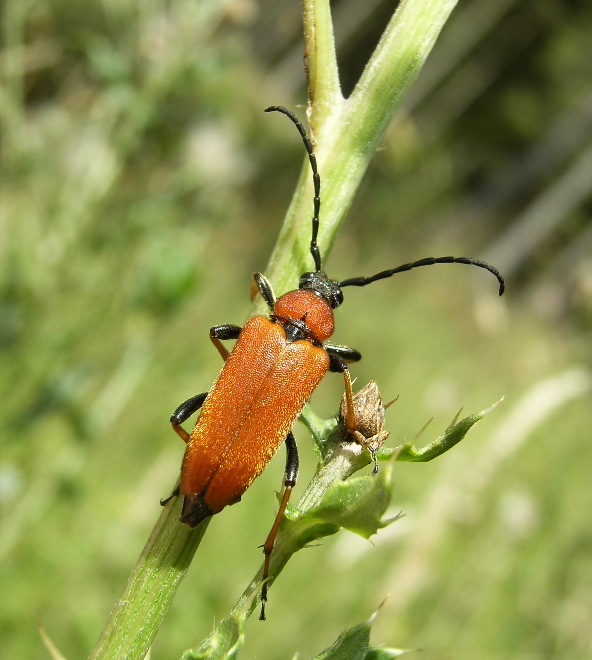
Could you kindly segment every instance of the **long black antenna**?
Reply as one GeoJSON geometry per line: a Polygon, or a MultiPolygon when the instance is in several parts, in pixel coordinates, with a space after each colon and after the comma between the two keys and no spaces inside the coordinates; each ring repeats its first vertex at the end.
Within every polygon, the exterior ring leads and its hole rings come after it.
{"type": "Polygon", "coordinates": [[[318,173],[316,159],[311,142],[304,127],[295,114],[287,108],[280,106],[271,106],[265,109],[265,112],[279,112],[287,116],[296,126],[303,140],[310,162],[313,174],[314,194],[314,211],[312,221],[312,236],[311,240],[310,251],[315,263],[316,272],[320,272],[322,268],[321,256],[320,251],[317,245],[317,237],[319,225],[320,199],[320,177],[318,173]]]}
{"type": "Polygon", "coordinates": [[[470,265],[482,268],[493,274],[497,279],[499,283],[499,295],[503,295],[505,288],[505,283],[503,278],[498,269],[482,261],[464,257],[456,257],[446,256],[448,257],[426,258],[410,263],[405,264],[393,269],[380,272],[370,277],[361,277],[348,279],[339,283],[339,287],[352,286],[356,286],[360,287],[365,286],[377,280],[388,278],[397,273],[408,271],[415,268],[425,266],[441,263],[458,263],[470,265]]]}

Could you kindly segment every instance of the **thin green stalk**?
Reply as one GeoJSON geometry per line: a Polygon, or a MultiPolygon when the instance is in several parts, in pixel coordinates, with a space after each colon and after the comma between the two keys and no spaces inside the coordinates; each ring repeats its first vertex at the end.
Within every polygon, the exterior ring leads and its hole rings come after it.
{"type": "MultiPolygon", "coordinates": [[[[332,66],[334,47],[332,29],[326,24],[329,0],[304,0],[305,31],[309,89],[312,103],[309,114],[321,181],[321,214],[318,242],[325,259],[339,227],[350,208],[360,183],[372,157],[390,122],[419,73],[439,33],[455,5],[457,0],[403,0],[392,18],[349,99],[345,100],[337,92],[336,69],[332,66]]],[[[308,163],[305,159],[299,181],[266,272],[279,294],[294,286],[300,274],[313,266],[309,254],[312,185],[308,163]]]]}
{"type": "Polygon", "coordinates": [[[306,46],[304,59],[307,76],[308,90],[308,118],[314,133],[313,137],[315,142],[324,140],[323,133],[326,122],[330,125],[329,119],[333,116],[339,115],[345,102],[341,92],[332,22],[329,2],[322,1],[312,2],[306,0],[303,5],[303,14],[304,34],[306,46]]]}
{"type": "Polygon", "coordinates": [[[164,508],[132,572],[122,595],[116,604],[96,645],[89,656],[89,660],[144,658],[149,650],[151,643],[167,612],[208,526],[211,519],[207,519],[193,530],[179,523],[180,510],[182,499],[177,497],[164,508]]]}

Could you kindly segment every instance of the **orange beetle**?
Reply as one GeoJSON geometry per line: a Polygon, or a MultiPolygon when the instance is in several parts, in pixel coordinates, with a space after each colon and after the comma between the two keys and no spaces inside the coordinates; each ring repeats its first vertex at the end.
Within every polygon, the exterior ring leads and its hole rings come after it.
{"type": "Polygon", "coordinates": [[[283,497],[272,529],[264,545],[264,561],[261,620],[265,618],[265,608],[270,557],[277,532],[298,474],[298,454],[291,428],[308,399],[327,371],[341,372],[344,378],[347,407],[346,423],[351,434],[364,444],[364,437],[356,430],[351,383],[347,362],[355,362],[362,358],[357,350],[327,342],[334,330],[333,310],[343,302],[342,288],[346,286],[362,286],[417,267],[439,263],[462,263],[483,268],[496,275],[500,285],[499,294],[503,293],[504,281],[497,269],[483,262],[467,258],[444,257],[424,259],[381,272],[369,278],[360,277],[339,282],[331,280],[322,272],[321,256],[317,244],[320,204],[320,179],[312,146],[303,126],[292,112],[281,106],[267,107],[266,112],[277,111],[289,117],[300,132],[311,164],[315,194],[310,251],[315,263],[315,271],[304,273],[300,278],[299,289],[286,293],[276,300],[270,283],[261,273],[254,273],[254,283],[270,309],[270,317],[256,316],[247,321],[243,329],[234,325],[219,325],[210,329],[210,338],[225,361],[224,367],[209,393],[200,394],[183,403],[170,417],[173,428],[187,444],[182,466],[179,492],[185,497],[180,521],[193,528],[206,518],[237,502],[274,455],[282,442],[286,441],[287,453],[283,497]],[[190,436],[180,425],[201,407],[201,412],[190,436]],[[229,353],[220,341],[237,339],[234,349],[229,353]]]}

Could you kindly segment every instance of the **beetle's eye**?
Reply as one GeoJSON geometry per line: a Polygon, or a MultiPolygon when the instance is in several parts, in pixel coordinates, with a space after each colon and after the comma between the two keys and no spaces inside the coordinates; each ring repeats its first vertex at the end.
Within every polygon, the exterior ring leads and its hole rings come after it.
{"type": "Polygon", "coordinates": [[[312,277],[314,274],[310,272],[307,272],[302,274],[299,280],[299,287],[300,289],[304,288],[308,288],[311,282],[312,277]]]}

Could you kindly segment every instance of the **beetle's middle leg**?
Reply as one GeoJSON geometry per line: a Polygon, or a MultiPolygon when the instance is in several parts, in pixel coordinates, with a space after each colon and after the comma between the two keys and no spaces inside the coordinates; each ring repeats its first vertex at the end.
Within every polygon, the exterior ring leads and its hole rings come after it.
{"type": "Polygon", "coordinates": [[[362,356],[354,349],[341,346],[324,345],[330,357],[330,371],[342,373],[344,378],[345,392],[347,408],[345,421],[349,433],[354,436],[359,443],[370,453],[374,466],[373,472],[375,475],[378,471],[378,463],[374,449],[369,444],[367,440],[362,433],[358,431],[357,426],[353,402],[353,393],[351,377],[345,360],[352,362],[360,360],[362,356]]]}
{"type": "Polygon", "coordinates": [[[287,452],[287,456],[284,480],[284,490],[277,515],[271,530],[264,544],[263,549],[265,558],[262,578],[261,607],[260,620],[265,620],[265,607],[267,599],[270,559],[276,537],[294,486],[298,477],[299,461],[297,447],[295,439],[290,430],[285,440],[287,452]]]}
{"type": "Polygon", "coordinates": [[[238,339],[242,328],[232,324],[221,324],[210,328],[209,335],[212,342],[225,362],[230,353],[223,344],[221,340],[227,340],[238,339]]]}
{"type": "MultiPolygon", "coordinates": [[[[173,429],[187,445],[190,439],[190,434],[180,425],[201,408],[209,392],[205,392],[197,395],[189,399],[180,405],[169,418],[173,429]]],[[[227,324],[223,325],[215,326],[210,329],[210,337],[223,359],[226,360],[229,353],[220,340],[237,339],[242,329],[238,326],[227,324]]],[[[161,505],[165,505],[171,499],[179,494],[179,486],[177,486],[171,496],[161,501],[161,505]]]]}

